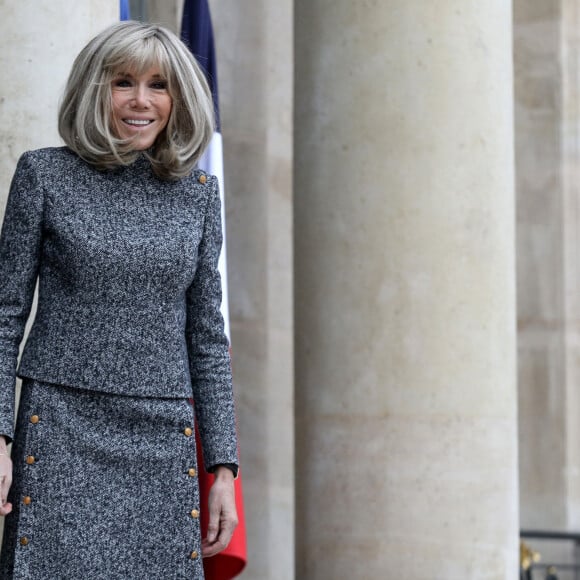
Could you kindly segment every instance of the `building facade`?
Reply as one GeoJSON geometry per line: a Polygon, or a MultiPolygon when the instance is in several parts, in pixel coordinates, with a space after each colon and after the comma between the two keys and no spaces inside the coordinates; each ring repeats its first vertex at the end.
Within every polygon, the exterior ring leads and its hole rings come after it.
{"type": "MultiPolygon", "coordinates": [[[[278,0],[213,0],[224,143],[231,327],[248,537],[248,566],[242,577],[253,580],[407,579],[412,580],[515,579],[518,571],[518,532],[521,527],[580,529],[580,328],[580,252],[578,171],[580,10],[572,0],[532,0],[465,2],[278,0]]],[[[41,0],[35,3],[7,2],[0,4],[0,71],[6,81],[0,90],[0,196],[4,202],[17,157],[25,150],[59,143],[55,109],[73,58],[90,37],[119,16],[118,0],[41,0]]],[[[133,6],[149,19],[179,30],[182,1],[141,0],[133,6]]]]}

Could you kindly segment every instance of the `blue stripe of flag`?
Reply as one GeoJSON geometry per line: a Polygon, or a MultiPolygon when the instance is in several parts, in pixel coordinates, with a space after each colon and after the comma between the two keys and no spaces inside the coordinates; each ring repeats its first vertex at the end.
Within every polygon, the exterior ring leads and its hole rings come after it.
{"type": "Polygon", "coordinates": [[[126,20],[130,20],[130,13],[129,0],[120,0],[120,20],[122,21],[126,20]]]}
{"type": "Polygon", "coordinates": [[[219,105],[217,79],[217,66],[215,53],[213,29],[209,6],[207,0],[185,0],[182,19],[181,38],[196,58],[204,71],[213,96],[214,105],[216,117],[217,131],[220,132],[219,105]]]}

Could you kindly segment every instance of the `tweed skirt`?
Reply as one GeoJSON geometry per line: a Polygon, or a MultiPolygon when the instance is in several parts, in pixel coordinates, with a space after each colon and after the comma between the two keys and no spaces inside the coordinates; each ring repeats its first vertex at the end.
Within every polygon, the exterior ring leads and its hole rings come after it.
{"type": "Polygon", "coordinates": [[[187,399],[130,397],[75,388],[24,378],[12,452],[14,479],[9,496],[14,511],[5,518],[5,530],[0,561],[0,578],[7,580],[40,578],[48,580],[142,580],[203,579],[197,471],[193,408],[187,399]]]}

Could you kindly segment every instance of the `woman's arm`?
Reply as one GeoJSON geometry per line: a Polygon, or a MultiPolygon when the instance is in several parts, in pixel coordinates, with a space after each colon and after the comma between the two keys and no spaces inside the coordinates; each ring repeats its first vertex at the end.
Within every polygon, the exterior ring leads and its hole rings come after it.
{"type": "Polygon", "coordinates": [[[0,238],[0,515],[5,515],[11,511],[11,506],[5,502],[12,477],[12,464],[5,448],[13,436],[16,372],[18,353],[32,304],[40,260],[44,195],[35,177],[34,162],[30,153],[25,153],[19,160],[11,185],[5,209],[0,238]]]}
{"type": "Polygon", "coordinates": [[[196,416],[202,444],[205,467],[207,471],[214,471],[215,479],[210,491],[208,536],[202,540],[202,556],[207,557],[217,554],[228,545],[238,521],[235,504],[234,477],[238,464],[236,425],[228,339],[224,333],[224,324],[220,309],[222,296],[218,263],[222,241],[220,196],[216,177],[211,176],[206,183],[208,194],[203,233],[198,250],[198,259],[195,277],[187,293],[187,313],[186,334],[196,416]]]}
{"type": "Polygon", "coordinates": [[[194,279],[187,292],[186,301],[187,312],[186,335],[195,409],[202,443],[205,466],[208,471],[220,464],[238,464],[236,426],[228,339],[225,335],[223,318],[220,310],[222,295],[218,263],[222,241],[220,202],[217,180],[213,175],[206,180],[207,202],[202,236],[199,246],[196,273],[194,279]]]}

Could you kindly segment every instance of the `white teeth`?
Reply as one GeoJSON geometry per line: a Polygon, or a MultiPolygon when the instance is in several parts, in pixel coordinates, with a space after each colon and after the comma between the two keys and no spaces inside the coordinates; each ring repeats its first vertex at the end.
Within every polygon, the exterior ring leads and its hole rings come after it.
{"type": "Polygon", "coordinates": [[[153,121],[147,120],[127,119],[123,120],[128,124],[141,126],[150,124],[153,121]]]}

